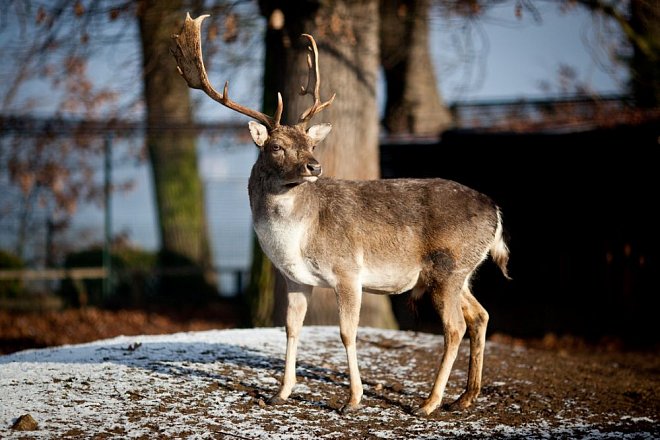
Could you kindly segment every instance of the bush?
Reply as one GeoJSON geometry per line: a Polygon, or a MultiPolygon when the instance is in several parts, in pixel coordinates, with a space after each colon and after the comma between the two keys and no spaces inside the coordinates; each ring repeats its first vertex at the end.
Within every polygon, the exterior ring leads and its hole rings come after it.
{"type": "Polygon", "coordinates": [[[189,306],[198,307],[208,303],[218,298],[217,288],[206,279],[204,269],[187,257],[173,252],[161,251],[158,255],[158,265],[163,271],[158,279],[158,302],[164,305],[177,307],[182,306],[189,306]]]}
{"type": "MultiPolygon", "coordinates": [[[[148,296],[153,293],[153,286],[155,282],[153,271],[156,267],[157,259],[156,253],[132,248],[122,248],[111,252],[111,261],[112,271],[110,281],[110,295],[107,299],[103,297],[103,279],[72,280],[68,279],[62,282],[59,293],[70,306],[85,306],[89,305],[118,307],[141,306],[146,302],[148,296]]],[[[99,247],[72,253],[66,256],[64,266],[68,268],[99,267],[103,266],[103,250],[99,247]]]]}
{"type": "MultiPolygon", "coordinates": [[[[21,280],[0,280],[0,298],[17,298],[23,295],[25,292],[24,286],[21,280]]],[[[15,255],[6,251],[0,249],[0,269],[21,269],[25,267],[25,265],[22,259],[15,255]]]]}

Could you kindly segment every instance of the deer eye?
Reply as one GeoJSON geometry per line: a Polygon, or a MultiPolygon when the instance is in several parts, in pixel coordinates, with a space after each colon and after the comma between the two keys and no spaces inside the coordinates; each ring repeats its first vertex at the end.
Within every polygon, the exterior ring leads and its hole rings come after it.
{"type": "Polygon", "coordinates": [[[276,144],[272,144],[271,147],[271,151],[275,152],[278,151],[279,151],[283,148],[280,145],[276,144]]]}

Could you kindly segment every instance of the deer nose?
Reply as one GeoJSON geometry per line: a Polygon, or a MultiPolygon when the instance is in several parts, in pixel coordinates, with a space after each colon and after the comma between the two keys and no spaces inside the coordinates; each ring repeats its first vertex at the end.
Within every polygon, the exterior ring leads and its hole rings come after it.
{"type": "Polygon", "coordinates": [[[306,167],[312,176],[317,176],[321,175],[322,169],[321,165],[316,160],[312,159],[307,163],[306,167]]]}

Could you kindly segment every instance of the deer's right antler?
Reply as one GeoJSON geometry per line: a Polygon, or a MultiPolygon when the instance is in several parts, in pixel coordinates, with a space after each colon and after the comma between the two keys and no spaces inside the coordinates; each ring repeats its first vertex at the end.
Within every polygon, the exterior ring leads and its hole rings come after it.
{"type": "Polygon", "coordinates": [[[224,84],[223,94],[218,93],[210,83],[204,65],[201,44],[201,23],[210,15],[202,15],[193,20],[188,12],[179,35],[172,36],[176,44],[170,51],[176,60],[178,71],[186,81],[189,87],[202,90],[212,99],[233,110],[250,117],[266,125],[269,131],[279,126],[283,108],[282,95],[278,92],[278,102],[275,115],[271,117],[261,112],[243,106],[231,100],[228,95],[228,81],[224,84]]]}

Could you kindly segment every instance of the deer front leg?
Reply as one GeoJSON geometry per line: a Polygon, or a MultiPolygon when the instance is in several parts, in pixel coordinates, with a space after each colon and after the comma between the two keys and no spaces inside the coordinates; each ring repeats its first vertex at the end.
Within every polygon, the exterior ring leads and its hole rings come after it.
{"type": "Polygon", "coordinates": [[[360,403],[363,393],[363,388],[360,376],[357,359],[356,346],[357,329],[359,322],[362,290],[359,282],[353,280],[339,283],[336,289],[339,315],[340,335],[347,355],[350,383],[350,395],[348,401],[341,409],[341,413],[345,414],[356,411],[360,407],[360,403]]]}
{"type": "Polygon", "coordinates": [[[311,295],[312,290],[311,286],[300,285],[287,279],[288,293],[288,302],[286,320],[286,325],[287,343],[284,374],[281,387],[277,394],[270,399],[270,404],[281,404],[289,397],[296,382],[296,361],[297,347],[300,331],[302,327],[307,308],[308,299],[311,295]]]}

